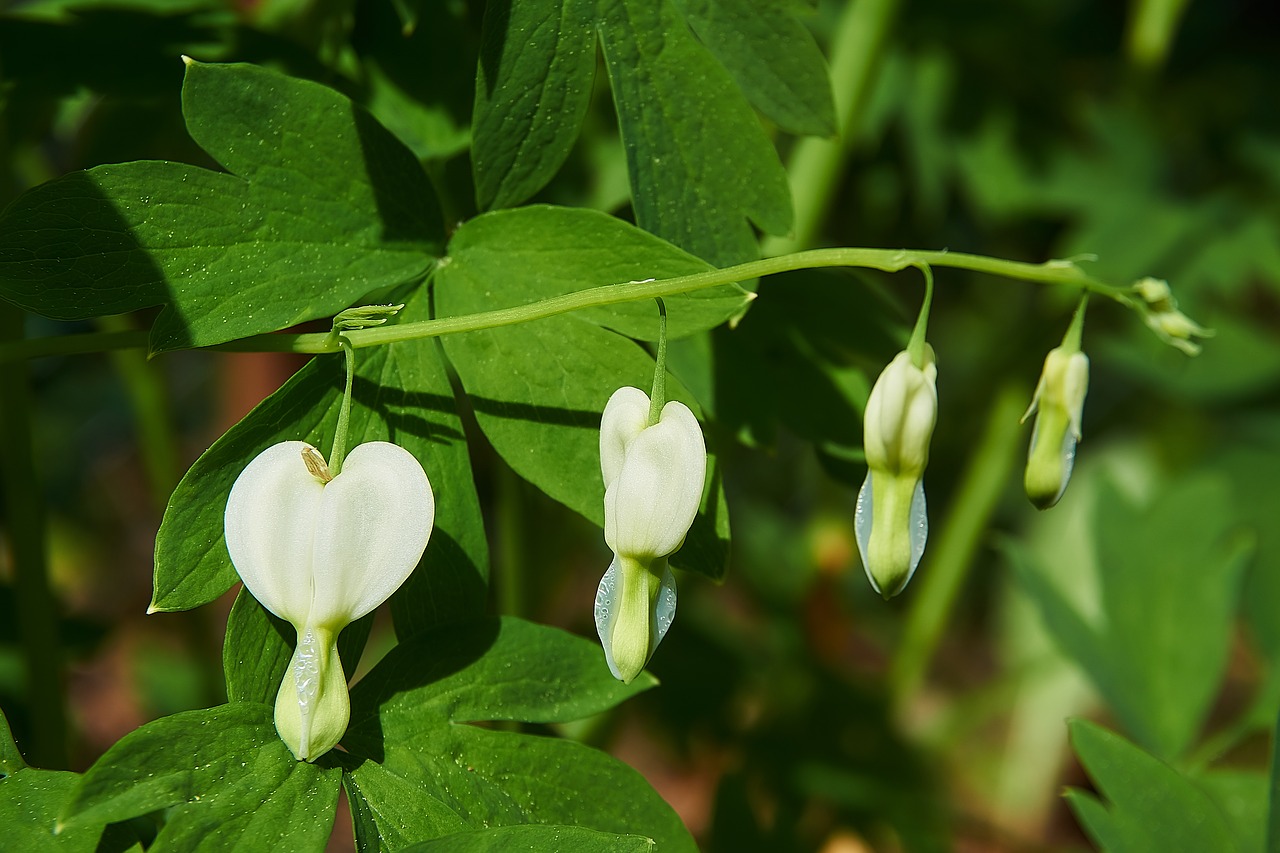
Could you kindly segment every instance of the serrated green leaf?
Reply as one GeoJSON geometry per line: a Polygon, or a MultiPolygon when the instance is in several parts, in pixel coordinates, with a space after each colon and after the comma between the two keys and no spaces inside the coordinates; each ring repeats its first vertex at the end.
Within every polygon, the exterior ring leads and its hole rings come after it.
{"type": "Polygon", "coordinates": [[[1087,617],[1076,610],[1043,577],[1029,553],[1015,544],[1007,545],[1012,561],[1059,647],[1082,667],[1137,742],[1170,761],[1182,755],[1202,726],[1226,666],[1241,577],[1253,549],[1251,540],[1228,536],[1234,522],[1227,485],[1216,478],[1200,477],[1174,483],[1148,507],[1135,506],[1109,484],[1101,490],[1095,517],[1102,613],[1087,617]]]}
{"type": "Polygon", "coordinates": [[[831,136],[836,134],[835,108],[825,60],[812,35],[793,15],[794,4],[777,0],[674,0],[695,34],[728,71],[752,104],[786,131],[796,134],[831,136]]]}
{"type": "Polygon", "coordinates": [[[352,691],[352,721],[343,743],[353,756],[368,758],[351,771],[349,789],[364,801],[357,809],[362,821],[373,820],[382,845],[392,848],[403,840],[422,840],[467,829],[534,823],[578,826],[604,832],[652,835],[662,850],[696,850],[679,819],[637,773],[603,753],[572,742],[458,725],[470,721],[563,722],[600,712],[655,683],[644,674],[629,686],[612,679],[597,644],[554,629],[505,618],[418,636],[396,647],[352,691]],[[450,814],[461,824],[449,830],[450,814]]]}
{"type": "MultiPolygon", "coordinates": [[[[445,349],[471,401],[479,425],[499,453],[517,473],[550,496],[603,527],[603,486],[599,465],[599,417],[610,395],[622,385],[650,389],[655,361],[635,343],[579,317],[571,315],[442,338],[445,349]]],[[[724,575],[728,544],[728,516],[714,459],[708,459],[708,479],[701,508],[682,549],[672,556],[671,565],[718,579],[724,575]]],[[[493,284],[482,277],[473,277],[467,262],[450,262],[436,276],[438,309],[445,316],[485,310],[491,303],[493,284]]],[[[682,400],[698,415],[699,405],[674,378],[667,379],[667,398],[682,400]]]]}
{"type": "Polygon", "coordinates": [[[235,703],[214,708],[186,712],[152,722],[121,739],[86,772],[62,812],[59,822],[68,827],[93,826],[120,821],[166,809],[165,823],[150,850],[155,852],[248,849],[322,850],[331,832],[340,781],[340,770],[297,761],[276,733],[270,705],[235,703]]]}
{"type": "MultiPolygon", "coordinates": [[[[448,261],[443,277],[450,287],[464,287],[483,296],[487,309],[507,307],[603,285],[691,275],[712,269],[708,264],[665,241],[607,214],[591,210],[540,205],[484,214],[462,225],[450,241],[448,261]]],[[[673,340],[717,326],[744,311],[752,297],[735,283],[665,298],[668,312],[668,336],[673,340]]],[[[583,309],[574,315],[641,341],[658,339],[658,313],[652,299],[583,309]]]]}
{"type": "Polygon", "coordinates": [[[192,64],[188,67],[183,89],[184,116],[193,139],[230,172],[222,173],[170,162],[141,162],[104,166],[71,174],[31,190],[0,214],[0,295],[30,310],[60,319],[80,319],[165,304],[152,329],[152,351],[215,344],[334,313],[368,292],[423,277],[438,252],[443,230],[429,182],[411,153],[365,112],[331,89],[248,65],[192,64]]]}
{"type": "Polygon", "coordinates": [[[506,853],[513,850],[527,851],[527,853],[561,853],[568,850],[577,853],[647,853],[655,848],[655,841],[641,836],[604,833],[573,826],[524,826],[503,827],[460,833],[410,846],[404,853],[506,853]]]}
{"type": "Polygon", "coordinates": [[[549,182],[565,161],[577,139],[590,100],[596,63],[593,3],[588,0],[562,0],[554,10],[546,5],[503,0],[486,4],[480,62],[477,67],[473,121],[472,165],[476,188],[476,200],[481,209],[508,207],[526,200],[549,182]]]}
{"type": "Polygon", "coordinates": [[[1108,853],[1181,850],[1196,851],[1224,851],[1236,849],[1221,811],[1195,783],[1164,763],[1115,734],[1086,721],[1076,720],[1070,724],[1072,744],[1082,764],[1107,802],[1107,806],[1084,792],[1072,791],[1067,800],[1096,842],[1108,853]]]}
{"type": "Polygon", "coordinates": [[[1242,853],[1263,853],[1266,849],[1269,779],[1266,773],[1229,769],[1212,769],[1195,776],[1194,781],[1220,809],[1226,820],[1235,840],[1234,848],[1242,853]]]}
{"type": "MultiPolygon", "coordinates": [[[[463,431],[455,409],[453,393],[434,341],[417,340],[359,351],[348,445],[383,439],[402,445],[421,461],[437,495],[436,523],[421,565],[391,600],[398,630],[403,636],[428,627],[481,614],[485,607],[488,552],[463,431]]],[[[225,504],[232,485],[247,463],[264,448],[283,440],[306,440],[327,454],[332,442],[344,379],[342,357],[316,358],[216,442],[188,471],[172,496],[157,535],[153,610],[182,610],[208,603],[236,582],[223,537],[225,504]]],[[[408,321],[426,317],[426,301],[420,289],[407,303],[401,317],[408,321]]]]}

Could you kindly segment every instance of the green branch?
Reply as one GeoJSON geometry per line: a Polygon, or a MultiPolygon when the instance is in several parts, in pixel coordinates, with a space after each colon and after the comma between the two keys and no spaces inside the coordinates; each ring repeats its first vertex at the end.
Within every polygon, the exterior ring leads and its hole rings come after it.
{"type": "MultiPolygon", "coordinates": [[[[1037,264],[945,251],[833,248],[806,251],[668,279],[604,285],[509,308],[445,318],[352,330],[344,334],[354,349],[513,325],[588,308],[677,295],[768,275],[804,269],[843,267],[873,269],[889,272],[924,266],[955,268],[1035,283],[1065,285],[1102,295],[1133,308],[1136,304],[1128,289],[1108,285],[1087,275],[1073,260],[1054,260],[1037,264]]],[[[127,332],[66,336],[0,344],[0,364],[34,357],[146,346],[145,333],[127,332]]],[[[256,335],[209,348],[224,351],[279,351],[317,354],[338,352],[341,348],[332,333],[256,335]]]]}

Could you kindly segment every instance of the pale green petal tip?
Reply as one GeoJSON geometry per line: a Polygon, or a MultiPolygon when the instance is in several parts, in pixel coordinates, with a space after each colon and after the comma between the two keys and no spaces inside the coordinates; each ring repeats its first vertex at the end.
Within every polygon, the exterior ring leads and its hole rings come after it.
{"type": "Polygon", "coordinates": [[[673,622],[677,601],[674,577],[665,560],[659,560],[649,567],[628,558],[615,558],[602,579],[597,591],[594,612],[597,630],[610,672],[620,681],[629,684],[642,672],[673,622]]]}
{"type": "Polygon", "coordinates": [[[859,493],[855,511],[855,533],[866,575],[874,590],[887,600],[902,592],[911,580],[922,558],[928,533],[927,505],[921,480],[869,472],[859,493]]]}
{"type": "Polygon", "coordinates": [[[308,629],[300,634],[299,641],[280,686],[275,705],[275,723],[280,737],[299,761],[313,761],[335,747],[345,733],[350,717],[350,708],[348,688],[336,645],[336,633],[308,629]]]}

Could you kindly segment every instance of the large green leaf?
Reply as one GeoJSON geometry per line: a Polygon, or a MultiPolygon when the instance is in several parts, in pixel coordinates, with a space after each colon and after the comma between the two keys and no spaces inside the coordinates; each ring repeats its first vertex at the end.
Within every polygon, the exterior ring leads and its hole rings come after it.
{"type": "Polygon", "coordinates": [[[183,88],[183,110],[192,138],[229,171],[217,172],[172,162],[139,162],[105,166],[73,173],[28,191],[0,215],[0,295],[30,310],[63,319],[85,318],[165,304],[152,330],[152,350],[208,345],[281,328],[336,312],[368,292],[422,277],[439,251],[443,229],[430,184],[412,154],[364,111],[331,89],[252,66],[189,64],[183,88]]]}
{"type": "MultiPolygon", "coordinates": [[[[391,601],[401,634],[483,613],[488,565],[487,546],[463,431],[437,345],[428,339],[358,351],[348,448],[365,441],[390,440],[406,448],[423,464],[436,492],[436,523],[422,563],[391,601]]],[[[270,445],[286,440],[304,440],[329,453],[344,384],[342,358],[316,358],[201,455],[174,492],[157,535],[153,610],[181,610],[204,604],[226,591],[236,580],[223,537],[225,503],[233,483],[250,459],[270,445]]],[[[407,321],[426,317],[426,300],[420,290],[402,312],[407,321]]]]}
{"type": "Polygon", "coordinates": [[[1044,578],[1029,553],[1015,545],[1008,546],[1013,562],[1059,647],[1083,668],[1137,742],[1169,761],[1180,757],[1199,732],[1222,677],[1227,659],[1241,578],[1252,549],[1250,541],[1228,535],[1235,522],[1227,485],[1216,478],[1202,477],[1173,482],[1148,508],[1134,505],[1108,483],[1100,491],[1095,513],[1101,613],[1084,615],[1044,578]]]}
{"type": "Polygon", "coordinates": [[[245,849],[322,850],[332,829],[340,782],[340,770],[297,761],[276,733],[270,706],[253,703],[235,703],[205,710],[186,712],[152,722],[115,743],[84,775],[59,818],[66,827],[97,826],[165,810],[165,823],[150,850],[155,852],[245,849]]]}
{"type": "MultiPolygon", "coordinates": [[[[450,240],[448,262],[442,278],[452,287],[466,287],[483,297],[484,310],[518,305],[602,285],[669,278],[700,273],[712,269],[706,262],[617,218],[592,210],[539,205],[485,214],[463,224],[450,240]]],[[[752,296],[734,283],[666,298],[669,338],[679,338],[720,325],[745,310],[752,296]]],[[[658,314],[653,300],[641,300],[579,310],[574,315],[640,340],[657,340],[658,314]]]]}
{"type": "MultiPolygon", "coordinates": [[[[555,499],[598,524],[603,525],[603,487],[599,465],[599,417],[611,393],[625,384],[648,390],[652,382],[654,359],[635,343],[574,314],[443,338],[444,347],[470,398],[479,426],[513,470],[555,499]]],[[[443,316],[478,312],[508,301],[499,296],[508,285],[491,277],[496,262],[490,258],[503,249],[501,222],[527,218],[494,213],[494,231],[478,231],[493,248],[467,238],[436,278],[438,309],[443,316]]],[[[728,518],[717,470],[712,459],[702,507],[683,548],[672,557],[673,565],[719,579],[724,574],[727,554],[728,518]]],[[[526,272],[514,264],[508,276],[533,288],[548,288],[548,266],[560,256],[554,249],[538,260],[534,251],[520,257],[534,266],[526,272]]],[[[666,386],[669,398],[682,400],[698,412],[697,402],[672,378],[666,386]]],[[[575,268],[585,268],[592,253],[583,249],[575,268]]],[[[601,264],[607,264],[608,252],[595,253],[601,264]]]]}
{"type": "Polygon", "coordinates": [[[835,110],[825,60],[811,34],[791,12],[798,4],[784,0],[674,0],[694,32],[727,70],[744,93],[759,110],[786,130],[798,134],[832,136],[836,134],[835,110]]]}
{"type": "Polygon", "coordinates": [[[410,846],[404,853],[507,853],[513,849],[531,853],[561,853],[566,850],[575,853],[647,853],[655,847],[653,839],[632,835],[624,836],[576,827],[521,825],[460,833],[410,846]]]}
{"type": "Polygon", "coordinates": [[[1079,789],[1070,789],[1066,796],[1071,807],[1088,833],[1106,853],[1144,853],[1148,851],[1226,851],[1236,849],[1222,813],[1206,793],[1172,768],[1114,733],[1079,719],[1071,723],[1071,740],[1075,751],[1106,803],[1079,789]]]}
{"type": "MultiPolygon", "coordinates": [[[[754,257],[757,246],[748,219],[771,233],[784,233],[791,225],[791,203],[784,170],[760,123],[723,65],[696,38],[670,0],[608,0],[597,5],[579,0],[563,0],[550,6],[504,2],[492,4],[487,13],[473,120],[473,158],[478,200],[482,207],[509,205],[525,200],[548,182],[569,155],[586,113],[594,72],[594,35],[599,33],[628,161],[634,211],[640,226],[715,264],[724,265],[754,257]]],[[[755,56],[735,58],[734,67],[757,102],[787,124],[805,125],[810,102],[831,101],[811,40],[797,53],[803,35],[790,18],[770,8],[763,20],[745,22],[737,6],[720,5],[717,11],[731,10],[728,18],[699,7],[697,21],[713,46],[723,54],[751,47],[755,56]],[[777,90],[784,77],[801,89],[790,99],[777,90]],[[781,37],[770,26],[785,18],[788,22],[781,37]],[[754,68],[758,62],[783,62],[784,67],[754,68]]]]}
{"type": "Polygon", "coordinates": [[[610,677],[598,644],[549,628],[507,618],[417,636],[397,646],[352,690],[352,721],[342,745],[357,759],[365,759],[350,772],[347,789],[357,816],[357,831],[381,850],[470,829],[523,824],[569,825],[618,834],[643,834],[657,839],[659,851],[697,849],[676,814],[634,771],[605,754],[570,741],[480,728],[462,723],[493,721],[562,722],[595,714],[654,684],[647,675],[626,686],[610,677]]]}

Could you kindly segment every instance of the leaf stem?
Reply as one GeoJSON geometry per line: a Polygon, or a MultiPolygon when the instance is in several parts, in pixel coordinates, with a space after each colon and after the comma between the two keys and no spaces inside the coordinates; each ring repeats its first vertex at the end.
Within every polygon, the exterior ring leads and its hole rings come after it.
{"type": "Polygon", "coordinates": [[[934,281],[931,268],[927,264],[923,264],[918,267],[924,275],[926,288],[924,297],[918,317],[908,344],[908,350],[913,364],[918,368],[924,369],[925,363],[925,353],[927,329],[933,295],[934,281]]]}
{"type": "MultiPolygon", "coordinates": [[[[1040,284],[1065,285],[1102,295],[1130,308],[1138,307],[1129,289],[1106,284],[1089,276],[1073,260],[1053,260],[1036,264],[942,250],[899,250],[864,248],[831,248],[805,251],[667,279],[603,285],[508,308],[465,315],[346,331],[343,335],[354,349],[410,340],[496,328],[550,317],[586,308],[677,295],[763,276],[804,269],[846,267],[896,272],[909,267],[928,266],[961,269],[1040,284]]],[[[32,357],[146,346],[145,332],[78,335],[0,343],[0,364],[32,357]]],[[[208,348],[224,351],[335,353],[343,346],[331,333],[273,334],[257,335],[208,348]]]]}
{"type": "Polygon", "coordinates": [[[659,312],[659,333],[654,377],[650,402],[648,421],[649,426],[654,426],[659,422],[662,410],[665,405],[665,384],[667,357],[667,313],[665,303],[661,297],[656,299],[659,312]]]}
{"type": "Polygon", "coordinates": [[[346,334],[331,335],[325,337],[336,337],[338,344],[345,353],[346,369],[346,380],[344,393],[338,416],[332,449],[328,463],[333,478],[339,474],[345,457],[353,388],[353,379],[355,371],[355,360],[354,349],[346,334]]]}

